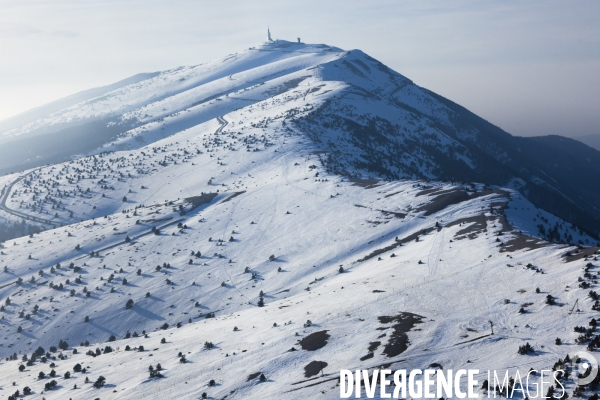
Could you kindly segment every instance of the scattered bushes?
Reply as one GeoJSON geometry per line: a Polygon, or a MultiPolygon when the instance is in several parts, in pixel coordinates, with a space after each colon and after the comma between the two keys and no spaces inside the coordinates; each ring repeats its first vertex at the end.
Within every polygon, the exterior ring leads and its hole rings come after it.
{"type": "Polygon", "coordinates": [[[50,390],[56,387],[58,384],[56,380],[51,380],[51,381],[46,383],[44,387],[46,391],[50,390]]]}
{"type": "Polygon", "coordinates": [[[150,378],[160,378],[164,376],[160,373],[161,367],[160,369],[160,364],[158,364],[156,370],[151,364],[149,367],[149,372],[150,378]]]}
{"type": "Polygon", "coordinates": [[[527,342],[525,345],[519,346],[518,353],[518,354],[523,355],[533,353],[534,351],[533,347],[527,342]]]}
{"type": "Polygon", "coordinates": [[[93,385],[94,388],[100,388],[104,386],[106,381],[106,380],[103,376],[99,376],[93,385]]]}

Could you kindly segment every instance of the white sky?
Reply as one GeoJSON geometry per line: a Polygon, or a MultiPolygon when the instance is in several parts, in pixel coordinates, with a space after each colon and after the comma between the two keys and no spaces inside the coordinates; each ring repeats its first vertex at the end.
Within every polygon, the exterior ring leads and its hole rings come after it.
{"type": "Polygon", "coordinates": [[[299,36],[307,43],[324,43],[347,49],[360,49],[421,85],[456,102],[516,135],[558,134],[572,136],[600,133],[600,2],[595,0],[561,1],[556,0],[506,1],[384,0],[305,1],[257,0],[251,1],[155,0],[0,0],[0,120],[34,107],[81,90],[112,83],[140,72],[150,72],[200,63],[248,48],[264,41],[268,24],[275,38],[294,40],[299,36]]]}

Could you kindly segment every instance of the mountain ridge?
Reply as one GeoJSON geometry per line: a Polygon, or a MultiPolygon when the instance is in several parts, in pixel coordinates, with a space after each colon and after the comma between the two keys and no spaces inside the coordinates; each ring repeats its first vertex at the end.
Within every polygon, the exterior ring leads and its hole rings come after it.
{"type": "MultiPolygon", "coordinates": [[[[7,396],[27,390],[48,400],[68,398],[290,398],[339,398],[339,369],[422,369],[428,365],[451,369],[510,370],[549,369],[566,355],[583,347],[595,352],[600,342],[596,332],[600,246],[594,236],[529,201],[526,189],[533,185],[511,172],[517,150],[511,136],[466,115],[359,51],[276,41],[199,66],[171,70],[63,111],[31,126],[70,125],[75,142],[83,120],[116,134],[74,158],[33,167],[24,172],[0,176],[1,218],[16,222],[29,217],[44,226],[40,232],[27,231],[0,244],[0,387],[7,396]],[[509,185],[495,185],[477,180],[485,171],[497,172],[509,185]],[[474,179],[437,180],[444,171],[474,179]],[[450,129],[461,116],[467,122],[450,129]]],[[[571,395],[576,389],[592,395],[593,384],[577,389],[577,365],[564,365],[570,374],[561,381],[571,395]]],[[[543,146],[562,150],[560,140],[543,146]]],[[[541,381],[538,374],[525,384],[541,381]]]]}
{"type": "MultiPolygon", "coordinates": [[[[310,131],[311,124],[318,119],[328,119],[330,123],[342,123],[333,134],[336,138],[321,149],[329,152],[329,164],[334,171],[352,176],[375,173],[387,179],[409,178],[475,181],[502,186],[520,181],[519,190],[538,205],[582,228],[597,238],[600,233],[600,189],[585,183],[600,177],[600,153],[564,139],[559,147],[553,144],[553,137],[525,138],[514,137],[455,103],[423,88],[359,50],[346,51],[325,45],[310,45],[276,40],[208,63],[192,67],[182,67],[155,74],[151,78],[130,84],[3,134],[7,137],[24,137],[14,146],[8,143],[0,150],[6,163],[4,171],[13,170],[17,159],[26,159],[15,146],[27,148],[28,166],[51,160],[63,160],[76,154],[91,152],[108,141],[119,145],[103,146],[101,150],[135,148],[239,108],[268,99],[299,85],[307,88],[304,97],[311,96],[315,102],[311,114],[300,120],[301,128],[310,131]],[[43,147],[37,130],[56,129],[65,126],[49,136],[47,145],[43,147]],[[348,140],[353,141],[352,149],[343,154],[335,145],[348,140]],[[344,115],[346,109],[355,114],[361,113],[365,123],[344,115]],[[384,147],[377,151],[375,141],[384,147]],[[265,84],[272,89],[261,90],[265,84]],[[553,153],[552,160],[544,156],[553,153]],[[314,96],[322,96],[322,102],[314,96]]],[[[318,124],[311,129],[321,129],[318,124]]]]}

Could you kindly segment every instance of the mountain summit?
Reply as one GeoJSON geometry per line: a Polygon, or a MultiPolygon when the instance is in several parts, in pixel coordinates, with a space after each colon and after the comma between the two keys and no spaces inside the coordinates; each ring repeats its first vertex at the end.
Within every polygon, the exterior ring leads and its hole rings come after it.
{"type": "Polygon", "coordinates": [[[85,92],[0,123],[0,168],[6,172],[68,159],[76,154],[88,154],[101,149],[134,149],[239,109],[276,108],[287,129],[302,133],[321,154],[328,172],[354,177],[367,177],[389,179],[436,179],[467,182],[472,181],[515,188],[531,201],[597,237],[600,233],[600,188],[590,183],[600,180],[600,152],[571,139],[554,136],[528,138],[514,137],[451,101],[421,87],[359,50],[345,51],[335,47],[275,40],[205,64],[138,76],[114,85],[85,92]]]}

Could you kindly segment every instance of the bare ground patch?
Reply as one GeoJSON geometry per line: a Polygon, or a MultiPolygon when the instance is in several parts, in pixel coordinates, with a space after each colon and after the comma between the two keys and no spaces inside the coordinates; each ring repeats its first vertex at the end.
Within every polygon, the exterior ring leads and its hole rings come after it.
{"type": "Polygon", "coordinates": [[[364,179],[352,178],[348,180],[355,186],[364,187],[362,188],[369,189],[377,186],[381,180],[379,179],[364,179]]]}
{"type": "MultiPolygon", "coordinates": [[[[384,346],[382,354],[388,357],[394,357],[404,352],[410,344],[408,333],[412,329],[418,324],[423,323],[424,317],[408,312],[402,312],[395,316],[382,316],[378,317],[380,324],[385,325],[394,324],[389,326],[375,328],[378,331],[391,328],[391,330],[388,341],[384,346]]],[[[368,353],[359,359],[365,361],[374,357],[374,352],[382,345],[381,341],[377,340],[370,343],[367,349],[368,353]]],[[[378,335],[378,339],[385,337],[386,335],[378,335]]]]}
{"type": "Polygon", "coordinates": [[[258,377],[261,373],[260,370],[259,372],[253,373],[249,375],[248,374],[247,381],[250,381],[258,377]]]}
{"type": "Polygon", "coordinates": [[[402,191],[396,191],[398,192],[394,192],[390,194],[385,195],[384,197],[387,198],[391,197],[397,194],[402,193],[402,191]]]}
{"type": "Polygon", "coordinates": [[[450,189],[438,193],[434,199],[428,203],[423,205],[416,210],[419,211],[425,211],[425,215],[429,215],[442,210],[451,205],[460,203],[472,199],[493,194],[505,197],[509,197],[509,193],[505,191],[497,189],[489,189],[477,192],[470,193],[463,189],[450,189]]]}
{"type": "MultiPolygon", "coordinates": [[[[412,234],[402,239],[400,239],[393,243],[383,248],[377,249],[372,252],[361,259],[357,260],[357,262],[362,262],[370,259],[401,246],[406,243],[416,240],[419,236],[427,234],[435,229],[434,227],[430,228],[427,228],[412,234]]],[[[442,228],[440,227],[438,230],[442,228]]]]}
{"type": "Polygon", "coordinates": [[[405,218],[407,214],[403,213],[395,212],[384,210],[375,210],[382,213],[387,216],[391,215],[392,216],[399,219],[403,219],[405,218]]]}
{"type": "Polygon", "coordinates": [[[442,189],[440,188],[430,188],[423,190],[416,193],[415,197],[417,197],[430,194],[437,192],[438,192],[442,189]]]}
{"type": "Polygon", "coordinates": [[[589,256],[592,256],[600,254],[600,247],[578,247],[576,250],[572,250],[567,252],[562,256],[566,262],[570,262],[585,258],[589,256]]]}
{"type": "Polygon", "coordinates": [[[425,211],[425,215],[430,215],[434,213],[442,210],[450,205],[455,204],[469,200],[469,196],[467,192],[461,189],[454,189],[449,191],[444,194],[439,195],[433,198],[430,202],[423,205],[416,209],[416,211],[425,211]]]}
{"type": "Polygon", "coordinates": [[[305,337],[301,340],[299,342],[303,350],[314,351],[326,346],[327,342],[330,337],[327,330],[320,331],[315,332],[305,337]]]}
{"type": "Polygon", "coordinates": [[[244,191],[240,191],[242,192],[237,192],[227,198],[220,203],[224,203],[227,202],[240,195],[246,192],[244,191]]]}
{"type": "Polygon", "coordinates": [[[326,367],[327,367],[328,363],[323,361],[312,361],[304,367],[305,372],[304,374],[305,378],[309,378],[316,375],[320,372],[326,367]]]}
{"type": "Polygon", "coordinates": [[[389,357],[394,357],[402,353],[407,349],[410,342],[407,334],[414,326],[423,322],[424,317],[408,312],[404,312],[394,316],[382,316],[378,317],[381,324],[395,323],[392,327],[393,331],[388,342],[384,347],[383,354],[389,357]]]}
{"type": "Polygon", "coordinates": [[[366,360],[374,357],[374,352],[381,344],[381,342],[380,341],[376,341],[374,342],[370,342],[368,349],[368,354],[360,358],[361,361],[365,361],[366,360]]]}
{"type": "Polygon", "coordinates": [[[541,239],[525,235],[521,233],[512,233],[516,236],[503,243],[500,252],[512,252],[520,250],[527,249],[532,250],[552,245],[552,244],[541,239]]]}
{"type": "Polygon", "coordinates": [[[210,203],[217,195],[217,193],[204,193],[199,196],[195,196],[183,199],[186,201],[190,204],[192,209],[194,209],[202,205],[210,203]]]}
{"type": "Polygon", "coordinates": [[[496,219],[496,217],[494,216],[487,217],[483,214],[472,217],[462,218],[454,221],[446,225],[446,227],[456,226],[457,225],[468,224],[468,226],[456,232],[454,237],[457,241],[466,237],[474,238],[480,233],[487,231],[487,221],[496,219]]]}

